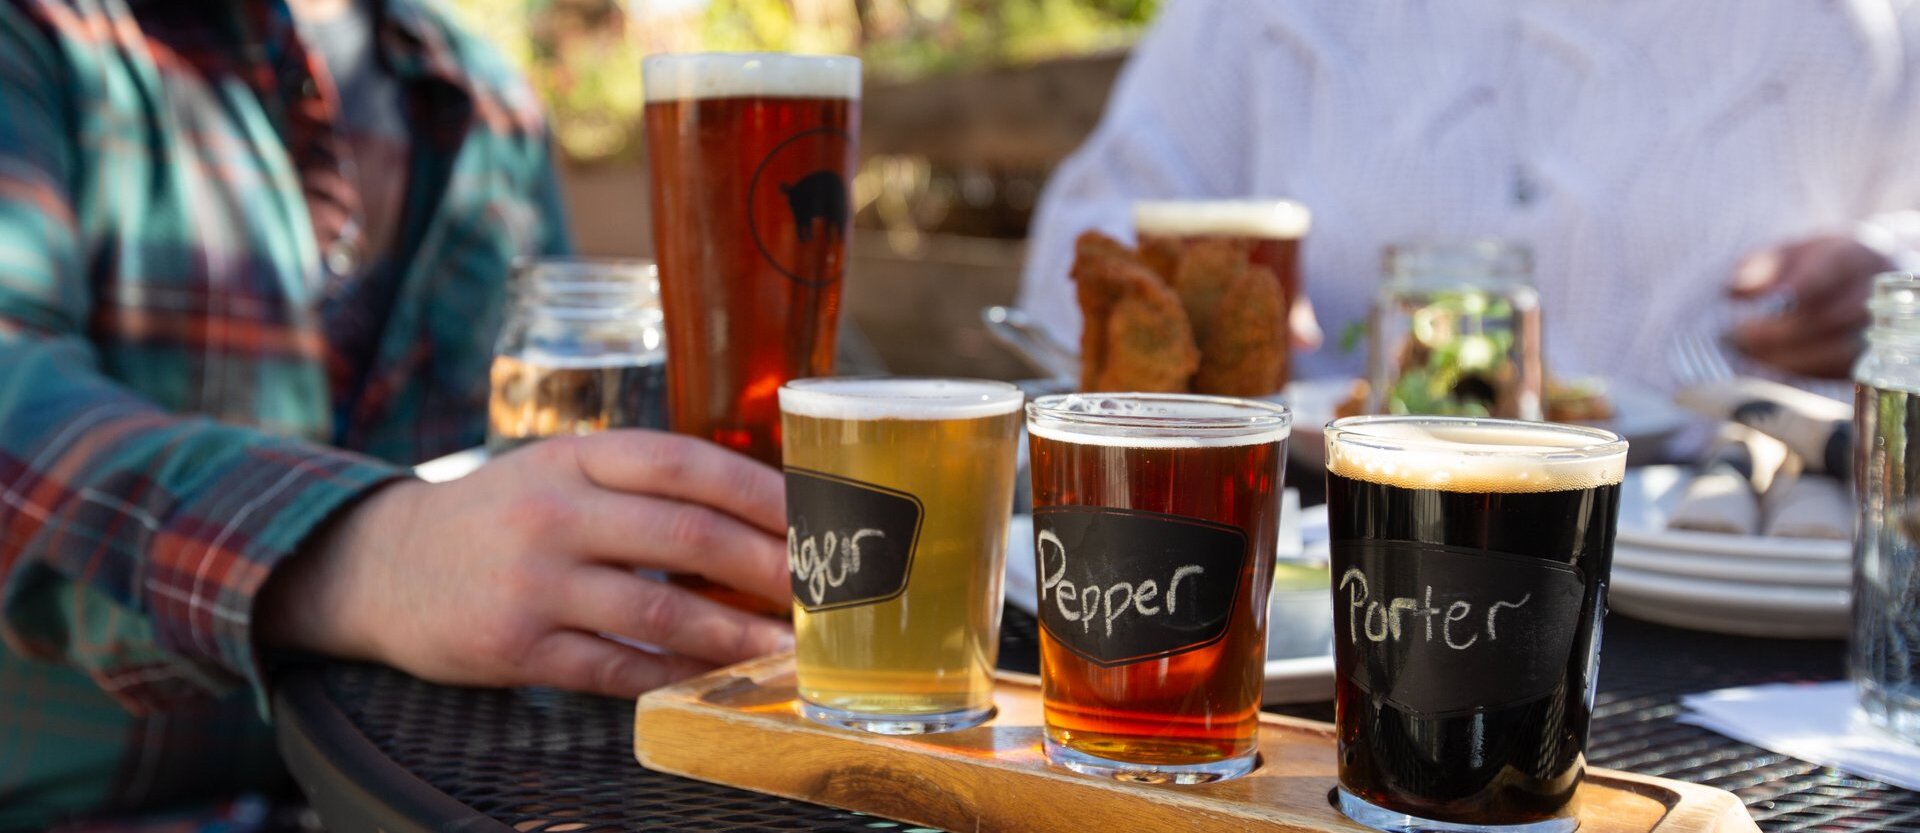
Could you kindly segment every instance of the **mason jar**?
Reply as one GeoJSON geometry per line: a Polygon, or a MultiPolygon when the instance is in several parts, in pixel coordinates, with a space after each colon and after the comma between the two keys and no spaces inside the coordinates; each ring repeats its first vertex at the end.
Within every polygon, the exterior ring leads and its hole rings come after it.
{"type": "Polygon", "coordinates": [[[497,340],[492,364],[487,447],[495,455],[541,438],[592,433],[613,428],[666,428],[665,377],[666,346],[656,267],[651,260],[579,259],[528,259],[516,265],[510,306],[497,340]]]}
{"type": "Polygon", "coordinates": [[[1498,241],[1403,244],[1386,247],[1383,257],[1383,279],[1371,309],[1368,369],[1369,413],[1489,417],[1542,420],[1545,376],[1539,298],[1532,279],[1532,253],[1523,245],[1498,241]]]}
{"type": "Polygon", "coordinates": [[[1850,650],[1850,675],[1857,688],[1862,709],[1871,722],[1920,744],[1920,486],[1912,479],[1920,473],[1920,447],[1913,444],[1915,428],[1920,427],[1920,274],[1890,273],[1877,276],[1869,305],[1873,323],[1866,336],[1866,349],[1853,370],[1856,385],[1854,474],[1858,511],[1854,551],[1853,617],[1850,650]]]}

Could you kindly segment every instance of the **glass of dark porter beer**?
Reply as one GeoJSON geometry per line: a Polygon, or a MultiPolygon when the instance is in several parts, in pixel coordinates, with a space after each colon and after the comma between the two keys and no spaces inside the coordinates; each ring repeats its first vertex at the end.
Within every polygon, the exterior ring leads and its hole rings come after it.
{"type": "Polygon", "coordinates": [[[1266,643],[1267,615],[1291,414],[1283,407],[1238,399],[1168,394],[1081,394],[1044,397],[1028,406],[1040,621],[1045,753],[1050,763],[1080,772],[1142,783],[1202,783],[1243,775],[1254,767],[1266,643]]]}
{"type": "Polygon", "coordinates": [[[1340,810],[1361,823],[1386,831],[1511,831],[1563,833],[1579,827],[1569,803],[1582,779],[1600,636],[1627,442],[1598,429],[1504,420],[1410,416],[1348,418],[1327,428],[1328,505],[1332,552],[1340,810]]]}

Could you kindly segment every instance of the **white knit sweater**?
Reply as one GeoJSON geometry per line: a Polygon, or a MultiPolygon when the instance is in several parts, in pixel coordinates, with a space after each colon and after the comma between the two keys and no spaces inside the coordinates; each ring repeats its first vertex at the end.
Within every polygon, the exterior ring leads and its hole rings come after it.
{"type": "Polygon", "coordinates": [[[1920,250],[1920,118],[1920,2],[1893,0],[1172,0],[1125,68],[1096,133],[1053,176],[1036,217],[1020,303],[1073,345],[1081,324],[1067,275],[1073,236],[1090,228],[1130,238],[1129,205],[1136,198],[1244,196],[1292,197],[1309,205],[1315,217],[1304,247],[1304,277],[1330,345],[1297,359],[1298,377],[1358,373],[1364,357],[1340,353],[1330,336],[1363,318],[1378,278],[1381,246],[1395,241],[1505,237],[1531,245],[1545,308],[1548,359],[1557,372],[1594,372],[1668,387],[1673,334],[1685,328],[1723,328],[1733,315],[1723,293],[1737,259],[1757,248],[1820,232],[1853,232],[1899,258],[1920,250]]]}

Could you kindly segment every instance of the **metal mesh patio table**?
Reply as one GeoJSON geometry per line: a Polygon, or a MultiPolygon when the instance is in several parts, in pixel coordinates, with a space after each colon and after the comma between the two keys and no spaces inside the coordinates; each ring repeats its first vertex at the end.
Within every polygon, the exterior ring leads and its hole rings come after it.
{"type": "MultiPolygon", "coordinates": [[[[561,833],[625,830],[693,831],[742,830],[840,831],[915,830],[911,825],[647,771],[632,756],[632,702],[538,689],[492,690],[437,686],[389,669],[362,665],[312,665],[292,668],[279,679],[276,706],[283,750],[296,777],[331,830],[510,830],[561,833]]],[[[1678,630],[1613,615],[1606,623],[1600,685],[1589,755],[1591,764],[1722,787],[1739,795],[1767,831],[1920,831],[1920,794],[1773,753],[1677,722],[1680,695],[1730,686],[1779,681],[1824,681],[1843,675],[1843,642],[1764,640],[1678,630]]],[[[1001,666],[1032,672],[1038,663],[1034,617],[1009,607],[1005,616],[1001,666]]],[[[1330,702],[1282,709],[1298,716],[1331,720],[1330,702]]]]}

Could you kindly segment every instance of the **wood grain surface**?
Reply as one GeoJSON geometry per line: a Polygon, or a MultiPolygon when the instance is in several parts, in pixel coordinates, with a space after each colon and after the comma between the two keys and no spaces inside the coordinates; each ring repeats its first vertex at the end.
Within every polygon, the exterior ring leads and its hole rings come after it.
{"type": "MultiPolygon", "coordinates": [[[[1048,766],[1041,751],[1043,727],[1038,679],[1002,673],[996,693],[997,716],[980,727],[948,733],[913,736],[881,736],[820,726],[799,716],[790,655],[745,663],[642,696],[636,708],[635,752],[638,762],[651,769],[947,830],[984,831],[1190,830],[1195,831],[1364,831],[1333,808],[1327,799],[1335,783],[1335,742],[1331,725],[1263,714],[1260,766],[1243,778],[1196,786],[1151,786],[1090,777],[1048,766]]],[[[1606,770],[1590,770],[1574,802],[1582,833],[1748,833],[1758,829],[1737,797],[1715,788],[1606,770]]]]}

